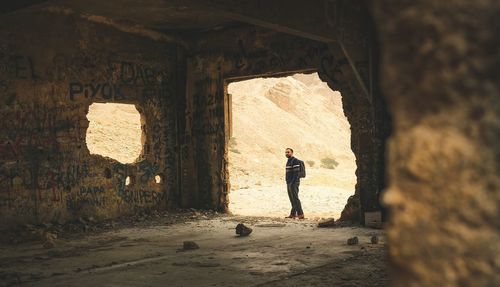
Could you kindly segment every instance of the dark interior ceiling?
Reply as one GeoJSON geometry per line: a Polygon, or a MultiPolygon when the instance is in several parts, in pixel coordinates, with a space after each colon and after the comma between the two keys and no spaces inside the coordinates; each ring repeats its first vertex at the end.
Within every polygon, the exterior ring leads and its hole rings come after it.
{"type": "Polygon", "coordinates": [[[77,13],[88,16],[98,16],[122,25],[137,26],[159,32],[178,34],[221,29],[228,26],[249,25],[254,25],[318,41],[330,42],[334,39],[331,26],[325,26],[323,19],[328,12],[329,3],[323,0],[319,0],[309,3],[305,1],[295,0],[243,0],[235,4],[233,0],[20,0],[13,3],[0,3],[0,12],[6,13],[19,9],[29,7],[36,8],[53,8],[77,13]]]}
{"type": "Polygon", "coordinates": [[[21,0],[11,3],[0,3],[0,13],[8,13],[17,10],[29,7],[36,9],[51,8],[56,8],[62,10],[68,10],[77,13],[90,16],[100,16],[119,24],[132,25],[138,25],[145,28],[158,31],[176,31],[180,32],[185,31],[200,31],[214,29],[219,29],[231,25],[238,25],[238,22],[213,9],[208,6],[200,6],[200,1],[179,0],[79,0],[21,0]]]}
{"type": "Polygon", "coordinates": [[[225,17],[215,11],[208,11],[202,8],[198,7],[194,1],[134,0],[61,0],[57,1],[47,1],[45,5],[71,9],[79,13],[102,16],[122,24],[140,25],[146,28],[159,31],[180,30],[201,30],[222,27],[234,23],[231,19],[225,17]]]}

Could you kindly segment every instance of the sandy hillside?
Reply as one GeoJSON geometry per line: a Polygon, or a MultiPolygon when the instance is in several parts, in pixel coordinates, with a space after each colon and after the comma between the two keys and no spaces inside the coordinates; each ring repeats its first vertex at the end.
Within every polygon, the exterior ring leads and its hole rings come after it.
{"type": "Polygon", "coordinates": [[[350,147],[350,126],[343,113],[340,94],[333,91],[314,74],[306,75],[299,74],[282,78],[262,78],[229,84],[228,91],[232,94],[233,110],[233,132],[230,148],[230,169],[232,188],[230,196],[230,208],[233,213],[247,215],[257,215],[280,216],[286,214],[289,209],[289,204],[283,179],[285,162],[284,151],[285,147],[293,147],[296,156],[307,163],[307,177],[301,181],[301,196],[305,211],[309,216],[318,217],[338,216],[346,202],[348,196],[354,194],[355,176],[355,159],[350,147]],[[333,159],[339,164],[333,169],[321,167],[322,159],[333,159]]]}

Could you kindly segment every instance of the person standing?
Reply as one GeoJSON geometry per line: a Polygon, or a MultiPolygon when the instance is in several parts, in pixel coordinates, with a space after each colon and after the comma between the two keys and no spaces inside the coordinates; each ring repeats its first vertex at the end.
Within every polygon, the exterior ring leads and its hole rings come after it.
{"type": "Polygon", "coordinates": [[[298,159],[293,156],[293,148],[286,148],[285,155],[288,159],[286,165],[286,172],[285,177],[287,186],[287,190],[290,201],[292,206],[290,215],[285,218],[293,218],[304,219],[304,216],[300,200],[298,195],[299,191],[300,179],[300,163],[298,159]]]}

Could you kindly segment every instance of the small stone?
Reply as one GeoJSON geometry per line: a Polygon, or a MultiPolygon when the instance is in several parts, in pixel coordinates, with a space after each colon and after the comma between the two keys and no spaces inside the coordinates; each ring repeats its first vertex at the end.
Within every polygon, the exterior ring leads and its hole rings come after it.
{"type": "Polygon", "coordinates": [[[242,223],[239,223],[236,227],[236,234],[240,235],[241,236],[247,236],[251,234],[253,230],[250,228],[246,226],[242,223]]]}
{"type": "Polygon", "coordinates": [[[186,250],[192,250],[199,249],[199,245],[193,241],[184,241],[183,244],[183,249],[186,250]]]}
{"type": "Polygon", "coordinates": [[[55,247],[55,242],[52,240],[48,240],[44,242],[42,246],[46,249],[51,249],[55,247]]]}
{"type": "Polygon", "coordinates": [[[371,243],[374,244],[378,244],[379,240],[380,239],[376,236],[372,236],[371,239],[371,243]]]}
{"type": "Polygon", "coordinates": [[[349,238],[347,241],[347,244],[350,245],[357,245],[359,242],[358,237],[351,237],[353,238],[349,238]]]}
{"type": "Polygon", "coordinates": [[[54,240],[58,238],[56,237],[58,237],[56,233],[49,232],[45,232],[44,235],[44,236],[46,239],[47,240],[54,240]]]}

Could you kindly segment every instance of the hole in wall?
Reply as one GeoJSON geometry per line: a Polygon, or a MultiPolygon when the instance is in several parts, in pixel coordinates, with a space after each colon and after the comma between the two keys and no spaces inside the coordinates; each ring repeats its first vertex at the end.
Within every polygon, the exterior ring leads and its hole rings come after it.
{"type": "Polygon", "coordinates": [[[159,174],[155,176],[155,183],[160,184],[162,181],[162,176],[159,174]]]}
{"type": "Polygon", "coordinates": [[[141,115],[135,105],[129,104],[105,103],[94,103],[89,106],[89,110],[87,117],[89,124],[86,135],[86,141],[87,147],[91,154],[95,154],[100,155],[114,159],[122,163],[133,163],[139,158],[142,152],[142,144],[143,132],[141,129],[141,115]]]}
{"type": "Polygon", "coordinates": [[[334,217],[338,218],[348,199],[355,191],[356,177],[355,173],[356,167],[355,157],[351,147],[351,136],[350,125],[343,111],[341,94],[332,90],[315,74],[296,74],[288,77],[260,78],[230,83],[227,91],[231,95],[232,109],[231,136],[228,144],[231,191],[229,195],[229,208],[234,215],[283,217],[289,214],[291,207],[285,182],[285,148],[290,147],[294,149],[294,156],[305,162],[307,177],[301,180],[299,195],[304,212],[308,218],[334,217]]]}
{"type": "Polygon", "coordinates": [[[132,181],[130,176],[127,176],[125,180],[125,185],[127,186],[131,185],[132,181]]]}

